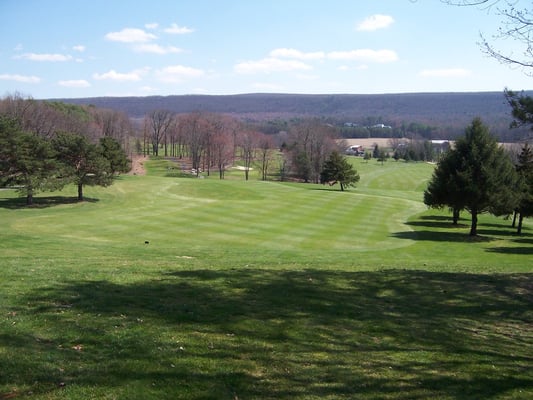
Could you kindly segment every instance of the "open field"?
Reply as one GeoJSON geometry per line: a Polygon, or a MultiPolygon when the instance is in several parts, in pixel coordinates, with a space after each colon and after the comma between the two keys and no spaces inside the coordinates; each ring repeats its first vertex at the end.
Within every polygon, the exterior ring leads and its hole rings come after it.
{"type": "Polygon", "coordinates": [[[242,180],[243,171],[232,171],[226,180],[177,177],[163,160],[147,161],[147,176],[123,176],[110,188],[86,188],[87,202],[75,203],[75,188],[36,196],[35,206],[27,209],[12,191],[0,191],[0,398],[63,399],[420,399],[524,399],[533,397],[533,224],[526,219],[523,236],[515,237],[508,221],[486,215],[480,217],[479,238],[469,239],[467,214],[459,228],[452,228],[446,211],[427,210],[420,198],[434,166],[387,161],[384,165],[352,158],[362,178],[357,188],[344,193],[328,186],[242,180]]]}

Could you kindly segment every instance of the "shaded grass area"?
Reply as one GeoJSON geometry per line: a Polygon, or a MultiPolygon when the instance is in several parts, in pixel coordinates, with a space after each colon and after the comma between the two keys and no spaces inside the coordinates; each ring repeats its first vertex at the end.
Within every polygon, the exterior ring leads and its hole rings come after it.
{"type": "Polygon", "coordinates": [[[261,269],[203,270],[168,270],[128,284],[106,280],[68,280],[29,291],[3,309],[0,387],[5,392],[41,398],[101,398],[106,392],[122,398],[211,398],[215,399],[340,398],[419,399],[433,397],[447,399],[526,398],[533,395],[533,378],[530,371],[533,361],[532,275],[528,274],[488,275],[398,270],[366,272],[328,271],[313,269],[297,271],[276,271],[261,269]]]}

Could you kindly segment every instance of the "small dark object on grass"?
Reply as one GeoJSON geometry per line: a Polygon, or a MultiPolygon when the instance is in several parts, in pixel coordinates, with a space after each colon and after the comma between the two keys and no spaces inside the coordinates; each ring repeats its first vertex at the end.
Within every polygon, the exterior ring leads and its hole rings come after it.
{"type": "Polygon", "coordinates": [[[147,244],[151,243],[148,241],[143,242],[146,244],[147,244]]]}

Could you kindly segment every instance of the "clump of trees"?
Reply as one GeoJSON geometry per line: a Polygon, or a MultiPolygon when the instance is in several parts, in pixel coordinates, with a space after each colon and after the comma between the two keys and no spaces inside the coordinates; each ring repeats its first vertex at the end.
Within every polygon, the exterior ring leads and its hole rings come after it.
{"type": "Polygon", "coordinates": [[[26,197],[26,203],[31,206],[35,194],[39,192],[59,190],[69,183],[77,184],[78,191],[78,199],[83,201],[83,187],[87,185],[97,185],[106,186],[111,184],[117,173],[129,171],[130,166],[123,144],[128,141],[129,130],[128,119],[116,112],[55,102],[48,102],[25,99],[18,95],[7,97],[0,101],[0,186],[15,187],[21,195],[26,197]]]}
{"type": "Polygon", "coordinates": [[[439,157],[439,153],[430,140],[416,139],[405,140],[393,139],[388,141],[393,149],[393,158],[396,160],[402,159],[406,161],[434,161],[439,157]]]}
{"type": "Polygon", "coordinates": [[[470,235],[474,237],[477,233],[478,214],[489,212],[495,215],[510,215],[516,210],[523,210],[525,215],[531,211],[528,207],[532,188],[531,178],[528,174],[532,167],[526,144],[524,148],[519,166],[513,165],[510,155],[490,134],[488,129],[478,117],[467,128],[464,135],[457,140],[454,148],[450,150],[442,157],[435,170],[427,188],[424,193],[424,203],[429,206],[437,208],[448,207],[453,210],[455,224],[458,220],[460,211],[467,210],[471,215],[471,222],[470,235]],[[519,174],[516,170],[524,172],[519,174]]]}
{"type": "Polygon", "coordinates": [[[230,116],[199,111],[185,114],[175,114],[160,110],[146,114],[143,125],[143,145],[140,146],[145,155],[162,155],[180,160],[187,159],[191,164],[191,170],[199,175],[201,171],[209,177],[212,171],[217,170],[220,179],[224,179],[226,169],[236,164],[240,166],[244,174],[244,179],[248,180],[250,171],[254,168],[259,168],[261,180],[267,180],[269,176],[277,175],[281,180],[288,179],[300,180],[304,182],[319,183],[321,171],[324,163],[333,150],[338,150],[336,139],[337,130],[331,125],[317,118],[303,119],[295,119],[283,125],[286,130],[268,134],[260,131],[253,125],[230,116]]]}

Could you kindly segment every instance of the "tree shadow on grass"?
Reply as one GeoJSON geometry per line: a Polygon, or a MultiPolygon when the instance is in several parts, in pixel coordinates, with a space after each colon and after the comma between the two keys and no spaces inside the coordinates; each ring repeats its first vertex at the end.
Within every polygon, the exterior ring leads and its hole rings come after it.
{"type": "MultiPolygon", "coordinates": [[[[509,254],[532,255],[533,253],[533,238],[523,238],[519,239],[512,240],[512,242],[518,244],[514,246],[499,247],[495,247],[487,249],[487,251],[497,253],[509,254]]],[[[528,234],[529,237],[533,235],[528,234]]]]}
{"type": "Polygon", "coordinates": [[[33,197],[33,205],[26,205],[26,197],[8,198],[0,198],[0,208],[13,209],[33,208],[38,209],[52,207],[60,205],[80,203],[84,202],[94,203],[99,201],[99,199],[95,198],[84,197],[84,200],[81,202],[76,197],[58,196],[46,196],[42,197],[33,197]]]}
{"type": "Polygon", "coordinates": [[[391,236],[402,239],[405,239],[417,241],[449,242],[463,242],[465,243],[470,242],[484,240],[488,241],[488,238],[482,238],[478,237],[472,238],[467,233],[461,232],[448,232],[444,231],[422,230],[418,230],[414,231],[410,231],[394,232],[391,236]]]}
{"type": "MultiPolygon", "coordinates": [[[[502,237],[516,237],[515,229],[506,224],[479,224],[477,229],[478,235],[473,237],[469,235],[469,231],[470,224],[461,223],[454,225],[451,218],[443,216],[422,216],[420,219],[407,222],[406,225],[413,226],[415,230],[393,233],[392,236],[403,239],[425,241],[448,242],[489,242],[502,237]]],[[[525,237],[533,236],[524,230],[521,237],[525,237]]],[[[527,255],[527,247],[525,251],[527,255]]]]}
{"type": "Polygon", "coordinates": [[[533,393],[533,378],[527,371],[533,361],[532,312],[533,274],[487,275],[396,270],[372,272],[344,272],[319,270],[281,271],[254,269],[227,270],[189,270],[169,271],[150,281],[121,284],[105,281],[67,282],[36,290],[21,299],[17,313],[34,321],[32,330],[0,333],[0,344],[12,350],[0,354],[0,366],[10,366],[10,374],[0,377],[0,385],[40,387],[55,390],[58,380],[74,387],[104,388],[110,392],[119,387],[134,385],[162,398],[240,398],[257,399],[352,398],[357,397],[406,399],[440,397],[461,399],[486,398],[518,392],[533,393]],[[12,356],[31,352],[32,358],[12,356]],[[83,351],[74,349],[78,343],[83,345],[83,351]]]}

